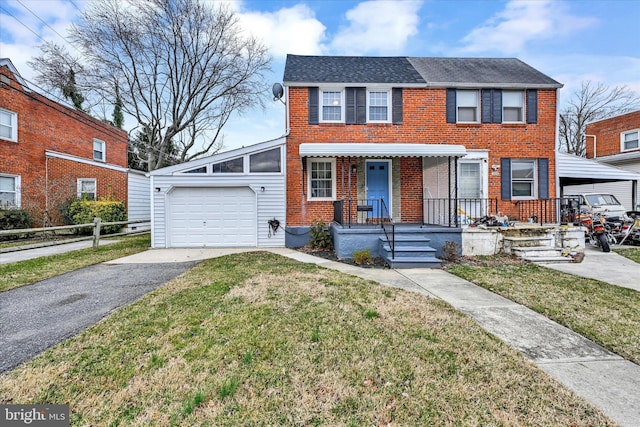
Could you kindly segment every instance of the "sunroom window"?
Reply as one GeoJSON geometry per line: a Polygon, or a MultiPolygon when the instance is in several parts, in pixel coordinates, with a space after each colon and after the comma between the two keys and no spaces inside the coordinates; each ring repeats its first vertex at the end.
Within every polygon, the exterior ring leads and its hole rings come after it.
{"type": "Polygon", "coordinates": [[[250,170],[251,173],[274,173],[281,172],[281,155],[280,148],[278,147],[273,149],[253,154],[249,156],[250,170]]]}
{"type": "Polygon", "coordinates": [[[242,157],[238,157],[240,158],[236,158],[214,164],[212,165],[213,173],[244,173],[244,162],[242,157]]]}

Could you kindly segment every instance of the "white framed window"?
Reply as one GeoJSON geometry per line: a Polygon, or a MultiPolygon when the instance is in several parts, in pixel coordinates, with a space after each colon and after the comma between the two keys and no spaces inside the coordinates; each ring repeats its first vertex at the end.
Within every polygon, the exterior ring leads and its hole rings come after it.
{"type": "Polygon", "coordinates": [[[223,173],[223,174],[230,173],[234,173],[239,174],[244,173],[244,157],[239,157],[212,164],[212,171],[214,174],[223,173]]]}
{"type": "Polygon", "coordinates": [[[524,91],[502,91],[502,122],[509,123],[523,123],[525,119],[524,95],[524,91]]]}
{"type": "Polygon", "coordinates": [[[93,159],[99,161],[105,162],[106,160],[106,145],[104,141],[98,139],[94,139],[93,142],[93,159]]]}
{"type": "Polygon", "coordinates": [[[456,93],[456,102],[457,112],[456,121],[462,123],[475,123],[479,122],[479,94],[477,90],[458,90],[456,93]]]}
{"type": "Polygon", "coordinates": [[[390,91],[369,91],[367,95],[368,100],[367,117],[367,122],[389,122],[390,120],[389,114],[390,96],[390,91]]]}
{"type": "Polygon", "coordinates": [[[249,173],[280,173],[282,170],[282,157],[280,147],[277,147],[272,149],[249,155],[249,173]]]}
{"type": "Polygon", "coordinates": [[[322,90],[320,93],[321,122],[344,122],[344,91],[340,90],[322,90]]]}
{"type": "Polygon", "coordinates": [[[636,129],[637,130],[622,132],[621,135],[621,151],[632,150],[640,148],[639,143],[640,130],[636,129]]]}
{"type": "Polygon", "coordinates": [[[83,198],[89,200],[97,200],[96,179],[94,178],[79,178],[77,181],[77,198],[83,198]]]}
{"type": "Polygon", "coordinates": [[[4,109],[0,109],[0,138],[3,139],[18,142],[17,129],[17,113],[4,109]]]}
{"type": "Polygon", "coordinates": [[[511,195],[513,200],[522,199],[534,199],[537,197],[536,192],[536,160],[528,159],[511,159],[511,195]]]}
{"type": "Polygon", "coordinates": [[[14,175],[0,174],[0,208],[18,208],[21,206],[20,183],[20,175],[14,175]]]}
{"type": "Polygon", "coordinates": [[[336,163],[335,159],[313,158],[307,159],[308,181],[308,200],[335,200],[336,188],[336,181],[335,177],[336,163]]]}

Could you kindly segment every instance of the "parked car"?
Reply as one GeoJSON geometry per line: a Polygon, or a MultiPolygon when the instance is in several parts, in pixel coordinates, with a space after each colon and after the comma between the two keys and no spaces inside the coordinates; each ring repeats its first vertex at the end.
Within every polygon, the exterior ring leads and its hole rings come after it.
{"type": "Polygon", "coordinates": [[[626,212],[625,208],[614,195],[606,193],[583,193],[581,194],[564,195],[565,198],[579,199],[580,211],[585,211],[591,214],[599,214],[606,218],[615,218],[617,217],[621,219],[625,218],[626,212]]]}

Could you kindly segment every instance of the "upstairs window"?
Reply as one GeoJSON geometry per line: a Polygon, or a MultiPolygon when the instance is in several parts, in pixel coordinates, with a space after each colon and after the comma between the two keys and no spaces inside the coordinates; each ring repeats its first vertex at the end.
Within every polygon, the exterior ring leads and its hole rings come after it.
{"type": "Polygon", "coordinates": [[[0,208],[9,208],[20,207],[20,176],[14,175],[0,175],[0,208]]]}
{"type": "Polygon", "coordinates": [[[632,131],[624,132],[621,135],[621,151],[630,150],[639,148],[639,136],[640,130],[636,130],[632,131]]]}
{"type": "Polygon", "coordinates": [[[96,178],[81,178],[77,180],[77,197],[82,198],[88,200],[96,200],[97,196],[96,187],[96,178]]]}
{"type": "Polygon", "coordinates": [[[368,94],[368,122],[389,122],[389,98],[390,93],[387,91],[370,91],[368,94]]]}
{"type": "Polygon", "coordinates": [[[335,159],[308,159],[307,168],[308,166],[308,200],[334,200],[336,183],[335,180],[335,159]]]}
{"type": "Polygon", "coordinates": [[[98,161],[105,162],[106,156],[105,149],[106,151],[106,145],[104,141],[98,139],[94,139],[93,144],[93,159],[98,161]]]}
{"type": "Polygon", "coordinates": [[[242,157],[240,157],[213,164],[212,167],[213,173],[244,173],[244,161],[242,157]]]}
{"type": "Polygon", "coordinates": [[[502,91],[502,121],[508,123],[524,123],[524,92],[520,91],[502,91]]]}
{"type": "Polygon", "coordinates": [[[342,91],[321,91],[321,121],[326,122],[338,122],[343,121],[343,95],[342,91]]]}
{"type": "Polygon", "coordinates": [[[17,142],[17,114],[8,110],[0,109],[0,138],[3,139],[17,142]]]}
{"type": "Polygon", "coordinates": [[[456,94],[457,118],[457,122],[464,123],[477,123],[479,120],[478,109],[479,111],[479,100],[478,91],[474,90],[458,90],[456,94]]]}

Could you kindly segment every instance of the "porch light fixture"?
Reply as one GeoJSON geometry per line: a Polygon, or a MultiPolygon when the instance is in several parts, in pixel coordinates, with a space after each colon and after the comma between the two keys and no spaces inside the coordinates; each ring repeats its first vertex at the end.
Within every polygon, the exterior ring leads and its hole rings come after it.
{"type": "Polygon", "coordinates": [[[261,186],[260,189],[261,192],[265,192],[265,187],[263,186],[261,186]]]}
{"type": "Polygon", "coordinates": [[[353,174],[354,172],[354,175],[357,171],[357,169],[356,165],[353,165],[351,170],[353,174]]]}
{"type": "Polygon", "coordinates": [[[158,192],[162,191],[161,190],[161,188],[159,187],[155,187],[155,191],[158,192]]]}

